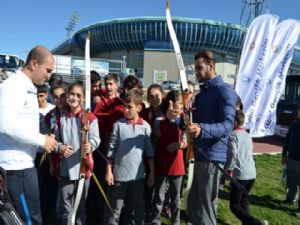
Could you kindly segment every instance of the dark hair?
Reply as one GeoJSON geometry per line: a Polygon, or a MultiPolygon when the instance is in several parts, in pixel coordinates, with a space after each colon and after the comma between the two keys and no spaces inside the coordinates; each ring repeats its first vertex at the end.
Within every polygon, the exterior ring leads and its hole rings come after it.
{"type": "Polygon", "coordinates": [[[139,91],[135,90],[130,90],[124,95],[124,99],[123,97],[125,103],[128,103],[132,102],[136,105],[141,105],[143,101],[142,100],[142,95],[139,91]]]}
{"type": "Polygon", "coordinates": [[[168,93],[166,97],[162,103],[161,108],[162,108],[162,112],[165,114],[167,111],[169,107],[169,103],[171,100],[174,104],[179,98],[180,100],[181,94],[182,93],[177,90],[172,90],[169,92],[168,93]]]}
{"type": "Polygon", "coordinates": [[[67,92],[70,93],[73,88],[76,87],[80,87],[82,89],[83,95],[84,97],[85,93],[85,87],[82,81],[81,80],[77,80],[75,81],[68,86],[67,92]]]}
{"type": "Polygon", "coordinates": [[[64,90],[66,93],[68,90],[68,83],[64,81],[60,82],[57,82],[53,83],[53,84],[50,89],[50,93],[52,96],[55,90],[60,88],[64,90]]]}
{"type": "Polygon", "coordinates": [[[37,60],[38,64],[42,64],[42,63],[46,62],[47,58],[51,55],[51,53],[48,49],[43,46],[39,45],[39,46],[34,47],[29,53],[26,60],[25,66],[29,65],[30,61],[33,60],[37,60]]]}
{"type": "Polygon", "coordinates": [[[215,63],[214,57],[212,52],[208,50],[203,50],[201,51],[195,55],[194,60],[195,58],[195,61],[200,58],[203,58],[206,64],[213,63],[215,63]]]}
{"type": "Polygon", "coordinates": [[[195,89],[195,84],[191,81],[189,81],[191,80],[187,81],[188,85],[190,85],[194,87],[195,89]]]}
{"type": "Polygon", "coordinates": [[[242,126],[244,123],[245,117],[244,113],[240,110],[236,110],[235,121],[238,125],[238,126],[242,126]]]}
{"type": "Polygon", "coordinates": [[[105,81],[110,80],[114,80],[115,83],[118,83],[119,79],[118,81],[118,77],[117,74],[113,73],[109,73],[111,74],[107,74],[104,79],[105,81]]]}
{"type": "Polygon", "coordinates": [[[241,100],[240,96],[236,96],[238,97],[236,105],[236,108],[239,108],[237,109],[243,111],[243,104],[241,100]]]}
{"type": "Polygon", "coordinates": [[[147,92],[147,96],[149,96],[151,90],[153,89],[157,89],[161,92],[164,97],[165,95],[165,93],[161,86],[162,85],[156,84],[152,84],[148,87],[147,92]]]}
{"type": "MultiPolygon", "coordinates": [[[[190,84],[193,88],[195,92],[195,85],[192,81],[188,80],[187,82],[189,86],[190,84]]],[[[183,92],[182,87],[182,83],[180,83],[180,88],[183,92]]]]}
{"type": "Polygon", "coordinates": [[[42,93],[47,93],[47,88],[45,84],[41,85],[36,85],[37,89],[37,94],[42,93]]]}
{"type": "Polygon", "coordinates": [[[49,85],[52,86],[56,83],[59,83],[63,81],[63,79],[61,75],[57,73],[52,73],[52,74],[49,80],[49,85]]]}
{"type": "Polygon", "coordinates": [[[91,84],[94,84],[98,82],[99,81],[101,81],[101,77],[100,77],[99,73],[94,70],[92,70],[90,71],[91,75],[91,84]]]}
{"type": "Polygon", "coordinates": [[[133,75],[130,75],[126,77],[123,83],[123,88],[124,92],[126,87],[129,91],[130,90],[136,87],[141,90],[143,87],[142,83],[141,82],[138,78],[133,75]]]}

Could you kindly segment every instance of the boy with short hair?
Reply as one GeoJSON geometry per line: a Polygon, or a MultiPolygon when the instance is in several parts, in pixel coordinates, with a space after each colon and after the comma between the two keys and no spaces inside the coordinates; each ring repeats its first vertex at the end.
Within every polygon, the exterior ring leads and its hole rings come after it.
{"type": "Polygon", "coordinates": [[[52,104],[47,101],[48,97],[48,94],[46,85],[45,84],[43,85],[37,85],[37,95],[38,99],[39,109],[40,115],[41,113],[43,117],[50,111],[54,108],[55,108],[55,105],[52,104]]]}
{"type": "MultiPolygon", "coordinates": [[[[51,184],[49,170],[49,163],[46,159],[44,163],[42,160],[43,150],[42,148],[38,148],[38,149],[35,160],[35,166],[38,170],[38,179],[40,191],[40,201],[43,221],[47,220],[47,216],[50,217],[49,213],[51,206],[51,199],[47,198],[49,197],[48,189],[47,189],[51,184]],[[48,211],[48,213],[45,212],[48,211]]],[[[37,96],[39,108],[39,118],[40,132],[46,134],[44,133],[48,133],[49,128],[46,123],[45,118],[47,114],[55,108],[55,105],[52,104],[48,102],[48,92],[47,88],[45,84],[41,85],[36,85],[37,89],[37,96]]],[[[54,207],[51,208],[54,209],[54,207]]]]}
{"type": "MultiPolygon", "coordinates": [[[[104,77],[105,87],[105,93],[100,96],[100,101],[96,102],[93,112],[96,116],[98,120],[99,128],[101,128],[99,132],[100,133],[101,143],[97,154],[93,153],[95,164],[94,172],[98,178],[99,176],[100,183],[105,191],[108,189],[107,183],[105,182],[106,164],[105,156],[107,152],[108,144],[111,132],[113,128],[113,124],[119,119],[123,117],[125,109],[123,100],[119,96],[118,90],[119,86],[119,82],[117,74],[112,73],[108,74],[104,77]]],[[[106,206],[101,203],[105,201],[98,191],[96,191],[96,195],[92,196],[92,200],[93,204],[98,204],[99,209],[95,209],[98,207],[92,207],[92,210],[97,210],[96,215],[100,217],[98,220],[103,220],[105,208],[106,206]],[[98,203],[95,202],[95,199],[99,199],[98,203]]],[[[96,189],[96,185],[92,181],[91,185],[91,189],[96,189]]]]}
{"type": "Polygon", "coordinates": [[[92,112],[94,108],[96,103],[97,102],[101,101],[101,100],[100,96],[106,93],[104,91],[102,88],[101,82],[101,78],[99,74],[99,73],[94,70],[91,70],[91,104],[91,110],[92,112]]]}
{"type": "MultiPolygon", "coordinates": [[[[254,184],[256,177],[256,171],[255,164],[252,153],[253,149],[253,145],[251,137],[249,133],[245,131],[242,127],[243,126],[245,117],[242,111],[238,110],[237,109],[234,124],[234,130],[230,135],[228,141],[228,148],[227,161],[231,163],[228,167],[228,170],[232,170],[233,172],[232,176],[246,189],[250,192],[250,191],[254,184]]],[[[244,224],[262,225],[266,225],[269,223],[265,220],[260,220],[250,215],[248,201],[248,195],[244,194],[233,182],[231,182],[230,193],[230,208],[233,214],[244,224]]]]}
{"type": "Polygon", "coordinates": [[[117,121],[114,125],[109,144],[107,155],[110,163],[107,165],[106,178],[107,185],[113,185],[111,199],[112,207],[115,213],[115,218],[112,214],[108,220],[108,224],[113,225],[117,225],[123,204],[126,195],[131,194],[130,199],[132,199],[134,211],[134,221],[136,225],[140,225],[143,224],[144,214],[144,202],[143,198],[144,180],[144,169],[143,158],[145,154],[148,159],[150,167],[150,174],[148,180],[148,185],[153,187],[154,181],[153,151],[150,137],[151,131],[151,126],[138,115],[142,108],[142,98],[141,94],[134,90],[130,90],[124,97],[125,105],[125,117],[117,121]]]}
{"type": "Polygon", "coordinates": [[[119,96],[118,91],[119,85],[118,76],[115,74],[109,74],[104,77],[105,83],[105,94],[100,96],[100,101],[96,102],[93,112],[97,117],[99,123],[99,127],[101,127],[100,136],[102,141],[100,147],[101,152],[106,155],[108,140],[109,142],[109,136],[112,130],[113,124],[119,119],[123,117],[124,113],[124,104],[123,100],[119,96]]]}

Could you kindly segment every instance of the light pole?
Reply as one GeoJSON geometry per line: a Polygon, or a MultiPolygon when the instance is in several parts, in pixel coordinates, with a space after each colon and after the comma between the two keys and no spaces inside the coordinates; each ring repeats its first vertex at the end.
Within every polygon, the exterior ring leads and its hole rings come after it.
{"type": "Polygon", "coordinates": [[[126,56],[122,56],[122,72],[125,72],[126,68],[127,64],[126,66],[126,56]]]}

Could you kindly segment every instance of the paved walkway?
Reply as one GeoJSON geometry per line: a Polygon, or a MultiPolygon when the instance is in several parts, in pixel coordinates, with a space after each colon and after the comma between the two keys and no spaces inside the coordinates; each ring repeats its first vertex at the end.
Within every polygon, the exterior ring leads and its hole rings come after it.
{"type": "Polygon", "coordinates": [[[270,137],[257,138],[253,138],[254,148],[254,154],[258,154],[267,153],[272,154],[281,153],[282,151],[282,147],[285,139],[277,136],[268,136],[270,137]]]}

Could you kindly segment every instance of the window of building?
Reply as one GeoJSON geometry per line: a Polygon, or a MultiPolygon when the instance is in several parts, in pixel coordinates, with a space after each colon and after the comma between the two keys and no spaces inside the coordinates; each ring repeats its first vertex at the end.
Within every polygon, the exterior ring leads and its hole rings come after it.
{"type": "Polygon", "coordinates": [[[183,55],[183,59],[184,61],[188,61],[189,62],[194,61],[194,56],[192,55],[183,55]]]}
{"type": "Polygon", "coordinates": [[[228,73],[227,78],[235,79],[236,75],[235,77],[235,74],[229,74],[228,73]]]}
{"type": "Polygon", "coordinates": [[[117,60],[122,60],[123,58],[123,54],[118,53],[114,55],[116,56],[114,58],[117,60]]]}
{"type": "Polygon", "coordinates": [[[136,59],[138,59],[143,60],[144,56],[144,53],[136,53],[135,55],[136,59]]]}
{"type": "Polygon", "coordinates": [[[224,62],[224,56],[220,54],[214,54],[214,58],[216,63],[224,62]]]}
{"type": "Polygon", "coordinates": [[[225,61],[226,63],[237,64],[237,60],[236,57],[230,55],[226,55],[225,57],[225,61]]]}

